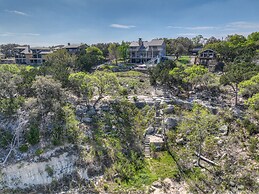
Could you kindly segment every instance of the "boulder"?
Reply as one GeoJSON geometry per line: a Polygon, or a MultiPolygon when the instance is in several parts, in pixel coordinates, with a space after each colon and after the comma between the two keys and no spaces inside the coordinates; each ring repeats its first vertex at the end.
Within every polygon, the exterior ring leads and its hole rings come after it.
{"type": "Polygon", "coordinates": [[[223,135],[227,135],[228,133],[228,126],[226,125],[224,125],[220,127],[219,130],[223,135]]]}
{"type": "Polygon", "coordinates": [[[138,108],[144,108],[146,104],[146,102],[144,101],[137,101],[136,103],[135,101],[135,106],[138,108]]]}
{"type": "Polygon", "coordinates": [[[180,139],[176,139],[176,143],[179,145],[183,145],[186,144],[186,140],[185,142],[184,138],[178,138],[180,139]]]}
{"type": "Polygon", "coordinates": [[[100,109],[103,111],[109,111],[110,109],[109,105],[105,104],[104,104],[100,106],[100,109]]]}
{"type": "Polygon", "coordinates": [[[237,186],[238,190],[244,190],[245,189],[244,185],[239,185],[237,186]]]}
{"type": "Polygon", "coordinates": [[[169,106],[165,108],[164,111],[165,114],[170,114],[174,112],[174,106],[172,105],[167,105],[169,106]]]}
{"type": "Polygon", "coordinates": [[[176,127],[178,123],[178,118],[172,117],[168,117],[170,118],[166,118],[165,121],[166,128],[169,129],[176,127]]]}
{"type": "Polygon", "coordinates": [[[88,110],[86,114],[90,116],[93,116],[97,114],[96,110],[93,108],[92,107],[89,111],[88,110]]]}
{"type": "Polygon", "coordinates": [[[146,135],[150,135],[154,133],[155,132],[155,128],[151,126],[147,128],[145,132],[146,135]]]}
{"type": "Polygon", "coordinates": [[[162,184],[160,182],[156,181],[152,184],[153,187],[158,188],[162,188],[162,184]]]}
{"type": "Polygon", "coordinates": [[[80,105],[76,106],[76,115],[81,115],[85,114],[88,110],[88,107],[86,106],[85,106],[80,105]]]}
{"type": "Polygon", "coordinates": [[[156,103],[152,100],[146,100],[146,104],[150,106],[152,106],[156,103]]]}
{"type": "Polygon", "coordinates": [[[86,118],[82,118],[82,122],[87,123],[92,123],[92,121],[93,119],[89,117],[84,117],[86,118]]]}
{"type": "Polygon", "coordinates": [[[166,104],[172,104],[173,102],[173,100],[169,98],[165,98],[164,101],[166,104]]]}

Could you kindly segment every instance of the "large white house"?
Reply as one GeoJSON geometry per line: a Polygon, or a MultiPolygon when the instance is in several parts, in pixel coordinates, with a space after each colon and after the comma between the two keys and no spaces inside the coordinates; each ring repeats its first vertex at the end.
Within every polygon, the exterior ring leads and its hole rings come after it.
{"type": "Polygon", "coordinates": [[[154,39],[148,42],[149,41],[142,41],[142,40],[140,37],[138,41],[131,42],[130,46],[129,47],[129,51],[130,63],[144,64],[145,63],[155,58],[160,58],[166,56],[166,45],[164,41],[165,40],[155,39],[154,39]]]}

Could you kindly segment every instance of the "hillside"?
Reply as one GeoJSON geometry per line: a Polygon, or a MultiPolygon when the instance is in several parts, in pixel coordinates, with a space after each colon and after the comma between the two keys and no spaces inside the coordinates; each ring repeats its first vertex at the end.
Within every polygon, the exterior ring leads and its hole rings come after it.
{"type": "Polygon", "coordinates": [[[193,58],[185,56],[173,61],[168,60],[158,64],[144,73],[127,69],[117,72],[112,72],[107,64],[100,70],[95,70],[90,73],[76,69],[73,62],[74,58],[62,52],[53,54],[50,62],[38,67],[18,65],[0,65],[0,166],[0,193],[145,193],[259,193],[259,154],[258,150],[259,134],[258,78],[259,68],[255,63],[238,60],[226,63],[223,72],[210,72],[206,66],[193,64],[193,58]]]}

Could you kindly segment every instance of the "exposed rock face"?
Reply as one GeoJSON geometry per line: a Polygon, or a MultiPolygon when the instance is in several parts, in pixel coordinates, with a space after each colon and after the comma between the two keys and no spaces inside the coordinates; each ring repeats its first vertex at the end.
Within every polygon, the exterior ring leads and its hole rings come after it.
{"type": "Polygon", "coordinates": [[[34,162],[29,162],[25,161],[17,163],[16,164],[7,166],[1,170],[0,183],[0,190],[7,188],[10,189],[22,188],[20,189],[29,188],[35,186],[48,185],[54,181],[62,179],[66,175],[68,175],[77,172],[80,178],[89,180],[88,170],[93,168],[93,166],[89,164],[89,169],[88,167],[84,168],[80,168],[75,165],[79,157],[74,153],[64,152],[64,148],[63,151],[57,150],[47,153],[40,157],[36,157],[31,160],[34,162]]]}
{"type": "Polygon", "coordinates": [[[53,180],[57,180],[61,178],[66,174],[72,173],[75,169],[74,170],[74,165],[77,157],[72,155],[70,156],[66,153],[59,156],[51,158],[49,162],[34,162],[30,163],[28,162],[24,162],[13,165],[8,166],[2,170],[2,179],[1,183],[0,188],[6,187],[14,189],[18,187],[19,188],[24,188],[36,185],[43,185],[50,184],[53,180]]]}

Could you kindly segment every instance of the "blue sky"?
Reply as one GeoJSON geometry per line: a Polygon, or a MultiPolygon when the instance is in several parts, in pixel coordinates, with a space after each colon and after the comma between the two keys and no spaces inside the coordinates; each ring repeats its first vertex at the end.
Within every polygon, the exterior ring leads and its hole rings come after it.
{"type": "Polygon", "coordinates": [[[42,46],[71,43],[85,43],[89,44],[101,42],[121,42],[122,40],[129,41],[135,40],[141,37],[146,40],[165,37],[170,38],[174,38],[181,36],[193,37],[200,34],[206,37],[214,36],[219,38],[224,37],[229,34],[240,34],[247,35],[252,32],[259,31],[259,0],[0,0],[0,44],[11,43],[30,44],[36,46],[42,46]]]}

